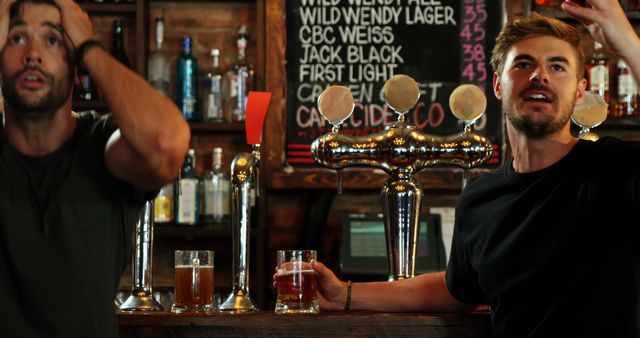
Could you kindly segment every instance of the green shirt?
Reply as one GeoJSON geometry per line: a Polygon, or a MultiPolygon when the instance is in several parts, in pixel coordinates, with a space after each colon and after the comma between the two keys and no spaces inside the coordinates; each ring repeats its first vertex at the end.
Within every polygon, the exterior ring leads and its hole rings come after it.
{"type": "Polygon", "coordinates": [[[104,153],[107,140],[116,128],[112,120],[85,114],[79,118],[73,137],[54,153],[39,157],[28,157],[20,154],[3,139],[0,146],[0,285],[0,329],[5,337],[117,337],[117,326],[114,308],[114,300],[122,271],[130,256],[132,230],[144,202],[144,194],[126,183],[113,177],[107,170],[104,153]]]}

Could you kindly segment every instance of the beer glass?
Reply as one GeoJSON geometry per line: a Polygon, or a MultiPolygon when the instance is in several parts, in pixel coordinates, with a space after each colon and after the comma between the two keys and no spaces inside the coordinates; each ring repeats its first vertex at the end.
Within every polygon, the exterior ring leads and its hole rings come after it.
{"type": "Polygon", "coordinates": [[[214,251],[199,250],[191,251],[187,251],[175,250],[175,281],[174,302],[171,308],[172,313],[212,313],[217,309],[214,300],[214,251]]]}
{"type": "Polygon", "coordinates": [[[275,308],[275,312],[279,314],[285,314],[306,313],[317,314],[319,311],[319,304],[317,296],[318,282],[318,277],[311,267],[310,263],[317,258],[317,253],[313,250],[279,250],[277,253],[277,299],[275,308]]]}

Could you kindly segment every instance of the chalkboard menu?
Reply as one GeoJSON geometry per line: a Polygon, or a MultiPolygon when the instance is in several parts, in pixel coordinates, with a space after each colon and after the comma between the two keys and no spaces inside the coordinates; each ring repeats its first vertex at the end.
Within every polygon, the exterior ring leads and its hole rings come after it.
{"type": "Polygon", "coordinates": [[[286,152],[288,162],[293,165],[308,166],[314,163],[310,156],[310,145],[315,138],[330,131],[331,127],[317,111],[317,97],[328,85],[339,84],[350,87],[357,104],[352,117],[343,124],[342,132],[349,135],[366,135],[382,130],[384,126],[396,120],[396,115],[382,100],[382,89],[386,80],[395,74],[406,74],[416,79],[421,89],[420,101],[407,117],[426,133],[437,135],[450,135],[462,131],[462,124],[451,114],[448,104],[449,94],[461,83],[473,83],[484,89],[488,100],[487,113],[476,123],[474,131],[489,137],[494,144],[494,155],[487,165],[495,166],[503,161],[499,146],[503,144],[501,107],[492,90],[492,71],[489,60],[496,36],[500,29],[503,15],[502,1],[487,0],[286,0],[286,55],[287,65],[286,152]]]}

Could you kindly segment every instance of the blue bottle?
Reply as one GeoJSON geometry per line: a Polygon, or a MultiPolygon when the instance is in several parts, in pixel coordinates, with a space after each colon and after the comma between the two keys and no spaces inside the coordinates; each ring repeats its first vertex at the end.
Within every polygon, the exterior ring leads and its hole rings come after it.
{"type": "Polygon", "coordinates": [[[197,121],[198,119],[197,112],[198,96],[197,83],[198,73],[197,61],[192,54],[192,40],[190,36],[185,36],[182,41],[182,54],[178,59],[176,72],[177,76],[176,93],[176,103],[185,117],[189,121],[197,121]]]}

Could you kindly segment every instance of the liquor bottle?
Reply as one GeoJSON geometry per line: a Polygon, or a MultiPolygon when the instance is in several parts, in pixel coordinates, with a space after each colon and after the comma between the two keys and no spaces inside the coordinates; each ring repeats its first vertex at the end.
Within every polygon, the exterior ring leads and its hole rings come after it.
{"type": "Polygon", "coordinates": [[[203,120],[209,122],[224,122],[223,95],[223,74],[220,68],[219,63],[220,49],[211,49],[212,63],[212,69],[204,75],[203,86],[204,90],[202,96],[204,101],[203,104],[203,120]]]}
{"type": "Polygon", "coordinates": [[[148,64],[148,80],[152,85],[153,87],[162,92],[165,96],[169,97],[171,68],[170,62],[168,56],[162,47],[164,36],[164,18],[156,18],[155,22],[156,24],[156,48],[149,57],[148,64]]]}
{"type": "Polygon", "coordinates": [[[605,53],[602,45],[598,42],[594,40],[594,49],[589,59],[587,66],[587,70],[589,85],[589,90],[602,96],[607,103],[611,102],[609,101],[609,59],[605,53]]]}
{"type": "Polygon", "coordinates": [[[85,101],[92,101],[99,100],[98,93],[97,89],[90,76],[89,72],[83,67],[79,67],[78,70],[79,84],[75,88],[75,96],[78,100],[85,101]]]}
{"type": "Polygon", "coordinates": [[[236,41],[237,45],[237,60],[233,65],[229,75],[229,90],[230,112],[232,121],[245,121],[245,116],[246,104],[248,92],[253,89],[253,79],[254,75],[253,66],[247,61],[246,54],[247,38],[246,31],[246,27],[242,26],[239,31],[238,37],[236,41]]]}
{"type": "Polygon", "coordinates": [[[125,66],[130,68],[130,63],[124,48],[124,29],[121,20],[117,19],[113,21],[114,23],[113,46],[111,54],[115,58],[125,66]]]}
{"type": "Polygon", "coordinates": [[[211,170],[206,173],[204,180],[204,224],[213,226],[226,224],[229,218],[230,202],[230,181],[223,168],[222,161],[223,152],[221,147],[215,147],[212,151],[212,162],[211,170]]]}
{"type": "Polygon", "coordinates": [[[198,178],[195,171],[195,149],[189,149],[182,167],[180,176],[174,189],[175,213],[175,222],[179,225],[187,225],[194,226],[198,224],[198,205],[199,201],[198,182],[198,178]]]}
{"type": "Polygon", "coordinates": [[[154,219],[155,223],[168,223],[173,222],[174,194],[174,189],[175,181],[162,187],[160,191],[156,197],[154,201],[154,219]]]}
{"type": "Polygon", "coordinates": [[[197,61],[192,54],[192,40],[190,36],[185,36],[182,41],[182,54],[178,59],[176,73],[177,77],[176,90],[176,103],[184,116],[189,121],[197,121],[196,107],[198,102],[197,95],[197,61]]]}
{"type": "Polygon", "coordinates": [[[617,93],[618,95],[618,99],[613,116],[625,116],[640,115],[637,108],[637,98],[638,92],[637,85],[634,80],[634,78],[627,64],[621,59],[617,62],[618,89],[617,93]]]}

